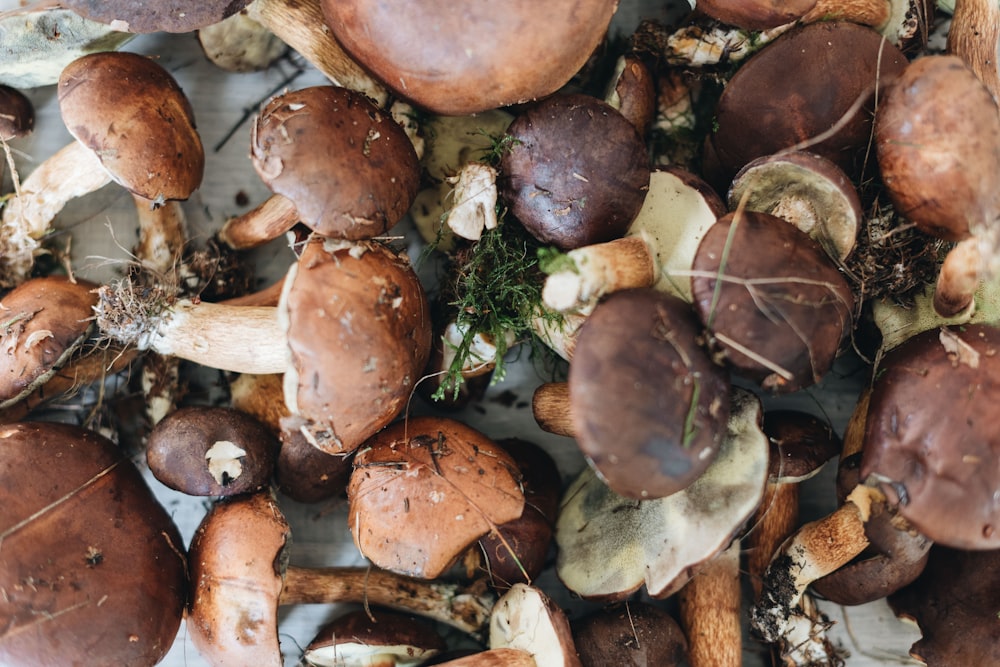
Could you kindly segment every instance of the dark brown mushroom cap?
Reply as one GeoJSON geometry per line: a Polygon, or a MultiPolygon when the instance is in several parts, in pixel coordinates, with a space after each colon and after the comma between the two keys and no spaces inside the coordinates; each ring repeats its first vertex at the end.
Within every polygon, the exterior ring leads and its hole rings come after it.
{"type": "Polygon", "coordinates": [[[934,544],[925,571],[909,586],[890,596],[887,601],[897,616],[914,620],[922,632],[923,637],[912,645],[909,653],[930,667],[951,667],[957,665],[1000,665],[1000,618],[997,613],[997,602],[1000,598],[1000,550],[961,551],[934,544]]]}
{"type": "Polygon", "coordinates": [[[932,329],[915,336],[893,349],[882,361],[871,393],[860,472],[862,480],[873,476],[900,514],[934,542],[961,549],[1000,549],[1000,434],[996,427],[996,407],[1000,402],[1000,386],[994,380],[1000,372],[1000,332],[992,325],[974,324],[959,328],[932,329]]]}
{"type": "Polygon", "coordinates": [[[762,427],[770,442],[769,473],[770,480],[782,482],[797,482],[805,480],[817,473],[822,466],[840,452],[842,443],[828,422],[811,414],[794,410],[771,410],[765,412],[762,427]]]}
{"type": "Polygon", "coordinates": [[[570,622],[575,645],[583,667],[605,667],[612,664],[624,667],[643,667],[654,665],[661,667],[672,667],[687,664],[687,641],[679,624],[665,609],[636,599],[589,613],[570,622]]]}
{"type": "Polygon", "coordinates": [[[400,665],[423,664],[421,658],[430,658],[444,651],[447,644],[432,624],[411,615],[380,609],[370,609],[365,608],[339,616],[322,626],[305,650],[304,659],[309,665],[337,665],[343,667],[391,666],[397,664],[397,658],[400,665]]]}
{"type": "Polygon", "coordinates": [[[112,442],[76,426],[50,423],[19,423],[0,427],[0,488],[2,492],[0,519],[0,587],[4,598],[0,608],[0,663],[7,665],[151,665],[160,661],[170,648],[180,625],[186,592],[186,568],[182,538],[165,510],[159,505],[138,471],[112,442]]]}
{"type": "Polygon", "coordinates": [[[63,122],[76,140],[95,152],[113,179],[131,192],[154,202],[187,199],[200,185],[204,170],[204,150],[195,126],[192,107],[178,84],[167,71],[150,58],[129,52],[102,52],[87,55],[77,59],[64,68],[59,80],[57,91],[63,122]]]}
{"type": "Polygon", "coordinates": [[[0,302],[0,315],[3,325],[0,335],[0,408],[9,406],[32,391],[55,373],[88,336],[93,326],[93,307],[97,302],[94,285],[82,281],[72,282],[64,277],[51,276],[30,279],[9,292],[0,302]]]}
{"type": "Polygon", "coordinates": [[[876,116],[875,135],[879,168],[892,204],[898,212],[925,232],[948,241],[958,241],[970,235],[977,227],[994,224],[1000,213],[1000,114],[990,93],[958,56],[936,55],[914,61],[888,90],[876,116]]]}
{"type": "Polygon", "coordinates": [[[259,491],[270,482],[279,442],[262,424],[248,414],[232,408],[199,406],[178,408],[166,416],[153,428],[148,437],[146,456],[150,470],[157,479],[168,487],[190,495],[205,496],[225,496],[259,491]]]}
{"type": "Polygon", "coordinates": [[[497,526],[517,518],[523,511],[524,499],[516,462],[497,444],[480,432],[453,419],[429,417],[412,417],[395,423],[368,440],[355,456],[355,468],[348,487],[349,510],[348,521],[356,544],[361,552],[379,567],[411,576],[432,579],[440,575],[474,542],[497,526]]]}
{"type": "Polygon", "coordinates": [[[286,496],[300,503],[317,503],[337,497],[345,495],[348,481],[353,468],[353,459],[349,456],[328,453],[312,445],[300,430],[281,430],[280,435],[281,446],[279,451],[275,469],[275,479],[279,491],[286,496]]]}
{"type": "Polygon", "coordinates": [[[553,96],[529,108],[512,122],[503,140],[508,142],[500,161],[498,185],[499,193],[514,215],[535,238],[565,250],[614,239],[623,236],[641,208],[649,185],[650,169],[647,151],[638,131],[624,116],[605,102],[587,95],[567,94],[553,96]]]}
{"type": "Polygon", "coordinates": [[[808,13],[817,4],[817,0],[700,0],[697,4],[697,10],[702,13],[726,24],[750,30],[764,30],[791,23],[808,13]]]}
{"type": "Polygon", "coordinates": [[[871,101],[850,115],[853,105],[864,96],[873,100],[877,85],[883,85],[904,69],[907,63],[905,56],[873,29],[849,22],[828,21],[810,24],[790,30],[748,59],[725,86],[716,108],[716,130],[711,139],[719,164],[730,176],[754,158],[775,153],[820,136],[849,114],[849,119],[837,132],[808,149],[830,159],[852,174],[858,153],[866,146],[871,134],[871,101]]]}
{"type": "Polygon", "coordinates": [[[35,118],[34,108],[30,100],[17,89],[4,85],[0,85],[0,139],[6,141],[25,136],[33,130],[35,118]]]}
{"type": "Polygon", "coordinates": [[[648,288],[617,291],[599,304],[581,328],[568,377],[573,427],[578,446],[611,489],[622,496],[640,499],[665,497],[689,486],[714,459],[726,431],[729,414],[729,385],[727,373],[713,362],[701,345],[701,330],[688,304],[678,298],[648,288]]]}
{"type": "Polygon", "coordinates": [[[162,32],[179,33],[191,32],[205,26],[213,24],[240,11],[249,4],[249,0],[217,0],[194,2],[190,0],[163,0],[152,3],[139,0],[69,0],[64,3],[67,8],[85,18],[104,24],[113,24],[114,28],[123,32],[142,33],[162,32]]]}
{"type": "Polygon", "coordinates": [[[820,245],[794,226],[767,213],[744,211],[725,215],[704,234],[693,261],[692,289],[695,309],[734,371],[758,382],[769,391],[787,393],[814,384],[830,369],[844,339],[851,329],[855,301],[849,285],[820,245]]]}
{"type": "Polygon", "coordinates": [[[431,324],[426,294],[408,259],[375,242],[362,242],[358,244],[327,242],[315,237],[306,245],[286,284],[280,307],[287,315],[287,336],[293,367],[285,376],[285,397],[291,411],[306,421],[315,445],[331,453],[349,453],[400,413],[427,362],[431,344],[431,324]]]}
{"type": "Polygon", "coordinates": [[[449,115],[465,115],[540,98],[561,88],[581,68],[604,38],[618,3],[614,0],[558,0],[541,6],[532,0],[508,1],[500,12],[495,6],[464,0],[457,2],[386,3],[369,0],[323,0],[324,15],[337,41],[363,65],[401,96],[433,112],[449,115]]]}
{"type": "Polygon", "coordinates": [[[293,201],[304,223],[323,236],[355,240],[383,234],[404,216],[417,194],[420,172],[417,154],[402,127],[361,93],[336,86],[315,86],[285,93],[270,100],[258,116],[251,138],[251,157],[258,174],[271,189],[293,201]]]}

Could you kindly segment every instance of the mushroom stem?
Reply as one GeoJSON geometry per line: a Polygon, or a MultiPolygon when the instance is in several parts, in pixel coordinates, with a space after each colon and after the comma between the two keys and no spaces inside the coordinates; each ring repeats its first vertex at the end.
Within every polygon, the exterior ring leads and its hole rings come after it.
{"type": "Polygon", "coordinates": [[[703,565],[679,592],[680,620],[688,640],[688,656],[691,667],[739,667],[742,663],[742,635],[740,615],[741,595],[739,562],[740,546],[739,540],[735,540],[728,548],[703,565]]]}
{"type": "Polygon", "coordinates": [[[51,222],[70,200],[95,191],[111,182],[112,178],[94,153],[75,140],[44,161],[22,182],[18,193],[7,201],[3,211],[0,245],[0,285],[7,287],[19,284],[27,278],[34,263],[34,253],[39,247],[39,240],[48,232],[51,222]]]}
{"type": "Polygon", "coordinates": [[[980,241],[977,237],[970,237],[959,242],[949,251],[940,269],[934,293],[933,306],[936,313],[945,318],[957,317],[975,307],[974,295],[980,284],[981,273],[980,268],[981,264],[980,241]]]}
{"type": "Polygon", "coordinates": [[[658,268],[656,258],[645,237],[641,234],[570,250],[567,255],[573,263],[573,268],[551,273],[546,280],[542,295],[543,303],[553,310],[560,312],[577,310],[582,304],[593,304],[602,296],[608,293],[632,287],[646,287],[655,283],[658,275],[658,268]]]}
{"type": "MultiPolygon", "coordinates": [[[[764,576],[762,593],[751,610],[751,626],[765,642],[780,644],[783,655],[794,648],[790,635],[802,631],[798,626],[806,617],[802,605],[802,598],[808,586],[817,579],[837,569],[860,553],[869,543],[864,527],[871,515],[872,503],[885,498],[875,487],[859,484],[848,496],[844,504],[826,517],[804,525],[788,539],[772,560],[764,576]]],[[[822,623],[814,623],[806,636],[823,636],[825,629],[822,623]]]]}
{"type": "Polygon", "coordinates": [[[887,23],[891,16],[891,2],[887,0],[819,0],[810,11],[801,17],[801,23],[832,20],[830,19],[845,20],[879,29],[887,23]]]}
{"type": "Polygon", "coordinates": [[[233,306],[180,299],[172,303],[143,303],[130,285],[124,283],[115,287],[107,286],[99,288],[99,303],[95,309],[98,325],[104,334],[127,344],[136,344],[140,350],[152,350],[163,355],[172,355],[217,369],[245,373],[263,374],[284,372],[289,364],[285,332],[279,320],[277,307],[263,306],[233,306]]]}
{"type": "Polygon", "coordinates": [[[319,0],[298,0],[294,2],[283,0],[255,0],[246,7],[249,17],[262,24],[301,55],[335,84],[361,92],[373,99],[378,106],[385,107],[390,95],[383,85],[375,80],[345,52],[326,25],[325,18],[319,0]]]}
{"type": "Polygon", "coordinates": [[[765,488],[764,495],[753,521],[753,529],[748,536],[750,546],[747,559],[747,570],[755,595],[759,596],[762,591],[764,574],[774,555],[785,540],[794,533],[799,521],[799,501],[800,493],[798,484],[779,482],[769,480],[765,488]]]}
{"type": "Polygon", "coordinates": [[[478,590],[477,586],[463,587],[451,583],[431,582],[403,576],[378,569],[345,567],[305,568],[289,566],[284,574],[284,584],[278,601],[279,605],[300,604],[319,604],[335,602],[351,602],[385,606],[398,610],[407,611],[435,619],[472,634],[482,633],[486,627],[495,600],[491,594],[478,590]]]}
{"type": "Polygon", "coordinates": [[[224,243],[235,250],[246,250],[261,246],[279,237],[290,230],[299,220],[299,213],[293,201],[282,195],[274,194],[252,210],[244,214],[227,220],[217,234],[218,238],[224,243]]]}
{"type": "Polygon", "coordinates": [[[998,50],[1000,43],[1000,4],[992,0],[956,0],[947,38],[947,51],[960,57],[972,70],[989,91],[995,100],[1000,104],[1000,73],[997,68],[998,50]]]}

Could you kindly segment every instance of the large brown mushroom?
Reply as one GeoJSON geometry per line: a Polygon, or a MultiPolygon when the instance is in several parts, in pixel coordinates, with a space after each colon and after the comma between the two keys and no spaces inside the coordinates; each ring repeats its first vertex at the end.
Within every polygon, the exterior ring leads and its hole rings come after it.
{"type": "Polygon", "coordinates": [[[12,424],[0,428],[0,483],[3,511],[0,515],[0,583],[0,662],[8,666],[124,664],[153,665],[165,656],[180,626],[187,583],[187,567],[181,536],[166,511],[159,505],[138,471],[109,440],[76,426],[40,422],[12,424]]]}

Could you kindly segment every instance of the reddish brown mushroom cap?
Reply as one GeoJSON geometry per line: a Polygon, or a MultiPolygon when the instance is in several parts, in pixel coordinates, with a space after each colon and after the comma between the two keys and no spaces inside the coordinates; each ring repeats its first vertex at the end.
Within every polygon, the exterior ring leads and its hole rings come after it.
{"type": "Polygon", "coordinates": [[[8,141],[12,139],[25,136],[33,130],[35,118],[34,108],[30,100],[17,89],[4,85],[0,85],[0,140],[8,141]]]}
{"type": "Polygon", "coordinates": [[[433,625],[413,616],[380,609],[364,609],[347,613],[334,619],[323,626],[305,649],[304,660],[314,667],[411,667],[439,654],[446,648],[446,644],[433,625]]]}
{"type": "Polygon", "coordinates": [[[137,470],[110,441],[76,426],[49,423],[20,423],[0,428],[0,488],[2,492],[0,519],[0,590],[4,591],[0,612],[0,663],[9,666],[123,664],[155,665],[168,652],[180,625],[187,584],[182,538],[166,512],[157,502],[137,470]]]}
{"type": "Polygon", "coordinates": [[[82,56],[63,69],[57,89],[60,108],[65,125],[73,136],[97,155],[114,180],[133,193],[154,202],[187,199],[200,185],[204,170],[204,150],[194,124],[194,115],[190,103],[172,76],[152,59],[129,52],[103,52],[82,56]]]}
{"type": "Polygon", "coordinates": [[[828,422],[808,413],[791,410],[771,410],[765,412],[762,427],[770,442],[769,479],[777,483],[801,482],[817,473],[822,466],[840,452],[842,443],[828,422]]]}
{"type": "Polygon", "coordinates": [[[601,610],[595,611],[573,621],[571,625],[574,641],[583,667],[604,667],[611,664],[617,664],[623,667],[645,667],[652,664],[661,667],[675,667],[687,663],[687,640],[679,624],[665,609],[640,600],[616,604],[601,610]]]}
{"type": "Polygon", "coordinates": [[[322,235],[353,240],[373,237],[384,233],[399,221],[408,210],[417,194],[420,170],[416,152],[402,127],[361,93],[336,86],[316,86],[283,94],[270,100],[261,111],[253,130],[251,149],[254,167],[268,186],[294,203],[303,223],[322,235]]]}
{"type": "Polygon", "coordinates": [[[513,213],[536,238],[565,250],[611,240],[623,235],[641,208],[649,185],[650,170],[647,152],[638,131],[624,116],[608,104],[591,96],[574,94],[553,96],[527,110],[513,121],[508,129],[509,144],[501,159],[498,186],[502,197],[513,213]]]}
{"type": "Polygon", "coordinates": [[[583,65],[604,38],[618,3],[614,0],[558,0],[541,5],[531,0],[508,1],[500,12],[492,5],[464,0],[456,2],[385,3],[368,0],[323,0],[322,5],[327,22],[337,40],[362,64],[401,96],[438,114],[463,115],[540,98],[561,88],[583,65]]]}
{"type": "Polygon", "coordinates": [[[213,24],[240,11],[249,4],[249,0],[217,0],[193,2],[189,0],[163,0],[153,3],[130,0],[68,0],[64,5],[81,16],[100,23],[111,24],[117,30],[136,33],[169,32],[176,33],[191,32],[205,26],[213,24]]]}
{"type": "Polygon", "coordinates": [[[6,407],[28,394],[54,374],[86,338],[92,328],[93,307],[97,302],[94,285],[84,282],[72,282],[66,278],[53,276],[30,279],[7,294],[0,302],[0,316],[4,323],[0,338],[0,407],[6,407]]]}
{"type": "Polygon", "coordinates": [[[861,479],[874,478],[903,517],[934,542],[962,549],[1000,549],[1000,493],[1000,443],[994,414],[1000,398],[1000,387],[993,380],[1000,371],[1000,333],[993,325],[975,324],[960,328],[934,329],[914,336],[890,352],[881,362],[870,399],[860,473],[861,479]]]}
{"type": "Polygon", "coordinates": [[[697,10],[702,13],[724,23],[749,30],[764,30],[791,23],[808,13],[817,4],[817,0],[703,0],[697,2],[697,10]]]}
{"type": "Polygon", "coordinates": [[[734,371],[760,382],[764,388],[777,392],[790,392],[814,384],[830,369],[843,341],[852,327],[854,297],[845,279],[818,243],[789,223],[766,213],[743,211],[725,215],[704,234],[693,261],[692,289],[696,311],[734,371]]]}

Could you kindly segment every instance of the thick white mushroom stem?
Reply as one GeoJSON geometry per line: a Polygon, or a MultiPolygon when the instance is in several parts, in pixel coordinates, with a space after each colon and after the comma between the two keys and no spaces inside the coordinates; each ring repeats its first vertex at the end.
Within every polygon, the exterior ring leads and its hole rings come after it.
{"type": "Polygon", "coordinates": [[[998,46],[1000,46],[1000,4],[992,0],[956,0],[947,38],[947,51],[960,57],[972,70],[996,100],[1000,104],[1000,71],[998,71],[998,46]]]}
{"type": "Polygon", "coordinates": [[[136,257],[145,268],[163,276],[175,274],[187,240],[186,218],[180,202],[172,200],[157,204],[141,196],[133,194],[138,216],[139,241],[135,251],[136,257]]]}
{"type": "Polygon", "coordinates": [[[254,0],[246,8],[249,17],[266,27],[278,37],[301,55],[335,84],[364,93],[380,107],[385,107],[389,98],[386,88],[372,77],[345,52],[326,25],[325,18],[319,0],[254,0]]]}
{"type": "Polygon", "coordinates": [[[217,234],[218,239],[235,250],[245,250],[258,247],[278,238],[290,230],[300,219],[297,208],[291,200],[281,194],[274,194],[247,213],[227,220],[217,234]]]}
{"type": "Polygon", "coordinates": [[[793,654],[804,636],[813,638],[822,644],[827,624],[821,619],[810,618],[802,602],[806,589],[812,582],[844,565],[870,544],[865,532],[865,524],[871,516],[871,504],[885,498],[877,488],[859,484],[837,510],[823,518],[804,525],[790,538],[774,556],[764,576],[762,593],[750,612],[751,626],[764,642],[779,644],[783,655],[793,654]]]}
{"type": "Polygon", "coordinates": [[[680,621],[688,641],[688,659],[691,667],[739,667],[742,663],[741,593],[739,561],[740,543],[736,539],[728,548],[700,567],[693,577],[687,582],[678,595],[680,621]]]}
{"type": "Polygon", "coordinates": [[[132,285],[121,283],[114,286],[103,286],[98,290],[99,302],[95,309],[97,324],[105,335],[126,344],[136,345],[140,350],[151,350],[163,355],[171,355],[216,369],[253,374],[283,373],[290,363],[284,328],[279,320],[278,308],[263,306],[233,306],[181,299],[171,302],[164,297],[159,303],[141,299],[132,285]]]}
{"type": "Polygon", "coordinates": [[[941,266],[935,288],[933,303],[934,309],[939,316],[947,318],[955,317],[967,312],[970,314],[975,305],[974,296],[980,285],[982,275],[981,266],[980,240],[976,237],[971,237],[959,242],[950,250],[941,266]]]}
{"type": "Polygon", "coordinates": [[[406,577],[386,571],[366,568],[337,567],[321,568],[301,568],[289,566],[284,575],[284,581],[278,605],[303,604],[326,604],[334,602],[348,602],[382,606],[413,613],[437,620],[472,634],[482,634],[487,626],[496,599],[483,587],[473,586],[464,588],[452,583],[434,582],[406,577]]]}
{"type": "Polygon", "coordinates": [[[21,283],[27,278],[34,264],[34,256],[40,245],[40,241],[50,229],[51,222],[70,200],[93,192],[110,183],[112,179],[95,154],[78,142],[74,141],[41,163],[20,185],[19,191],[5,204],[0,231],[0,287],[10,287],[21,283]]]}
{"type": "Polygon", "coordinates": [[[571,250],[566,254],[574,266],[550,274],[546,279],[542,295],[543,304],[557,312],[570,312],[595,303],[600,297],[612,292],[633,287],[648,287],[656,282],[659,272],[656,256],[643,233],[571,250]]]}

